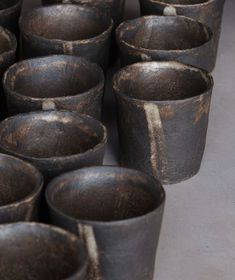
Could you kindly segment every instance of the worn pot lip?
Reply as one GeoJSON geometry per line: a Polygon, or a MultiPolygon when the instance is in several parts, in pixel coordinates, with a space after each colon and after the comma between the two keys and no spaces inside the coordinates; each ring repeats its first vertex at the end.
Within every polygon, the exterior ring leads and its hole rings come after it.
{"type": "Polygon", "coordinates": [[[206,0],[205,2],[190,4],[186,4],[178,3],[180,4],[174,3],[176,4],[172,3],[167,3],[169,2],[166,2],[170,0],[148,0],[148,1],[153,3],[162,5],[172,7],[181,7],[185,8],[187,7],[192,8],[190,7],[195,7],[199,6],[199,7],[208,5],[209,4],[213,2],[215,2],[215,0],[206,0]]]}
{"type": "Polygon", "coordinates": [[[0,57],[6,56],[16,52],[17,46],[17,41],[16,37],[12,32],[7,29],[0,26],[0,37],[2,32],[4,35],[2,36],[6,36],[10,46],[9,50],[1,52],[0,55],[0,57]]]}
{"type": "Polygon", "coordinates": [[[47,162],[49,163],[55,161],[53,162],[63,161],[61,162],[67,161],[71,161],[77,159],[81,157],[85,157],[91,153],[99,150],[105,146],[107,142],[107,130],[105,126],[98,120],[88,115],[80,113],[76,111],[60,110],[50,110],[46,111],[37,111],[25,113],[22,113],[8,118],[4,120],[0,123],[0,140],[1,138],[1,128],[3,128],[7,122],[9,122],[13,120],[11,119],[19,118],[22,116],[26,116],[31,117],[35,115],[37,115],[53,113],[57,114],[58,113],[68,113],[77,117],[80,117],[92,120],[93,122],[95,121],[100,127],[103,131],[103,136],[99,143],[85,151],[85,152],[69,155],[63,156],[43,157],[41,158],[30,156],[25,155],[11,150],[7,148],[2,145],[1,140],[0,143],[0,149],[8,154],[18,157],[24,160],[24,159],[28,161],[43,162],[47,162]]]}
{"type": "Polygon", "coordinates": [[[13,12],[19,8],[20,8],[22,4],[22,0],[18,0],[16,4],[13,5],[8,7],[9,8],[1,9],[0,10],[0,16],[7,15],[13,12]]]}
{"type": "Polygon", "coordinates": [[[118,42],[134,50],[138,51],[142,51],[152,53],[160,52],[163,53],[183,53],[189,51],[195,50],[211,42],[214,35],[212,30],[206,25],[200,22],[189,17],[179,15],[175,16],[152,15],[151,15],[146,15],[148,16],[144,16],[129,20],[123,22],[117,27],[116,32],[116,37],[118,42]],[[201,44],[197,46],[191,48],[179,49],[172,49],[165,50],[167,49],[150,49],[142,47],[139,47],[127,42],[123,38],[123,34],[125,34],[127,28],[130,23],[137,22],[141,20],[147,20],[161,18],[163,17],[166,18],[174,18],[177,20],[181,18],[187,20],[188,22],[190,21],[195,23],[202,27],[204,31],[206,30],[209,36],[208,40],[201,44]]]}
{"type": "Polygon", "coordinates": [[[168,103],[180,103],[193,100],[208,93],[213,87],[214,83],[212,75],[207,71],[203,69],[194,67],[193,66],[174,61],[151,61],[149,62],[139,62],[129,65],[126,66],[122,68],[117,72],[115,74],[112,81],[113,87],[113,89],[116,94],[129,101],[143,104],[148,103],[164,104],[168,103]],[[120,88],[117,81],[118,81],[118,77],[120,77],[122,73],[124,73],[126,69],[131,68],[137,67],[141,67],[142,65],[146,66],[149,64],[162,66],[166,66],[165,68],[179,69],[180,71],[184,69],[187,69],[192,71],[199,72],[207,79],[208,88],[201,93],[191,97],[187,97],[180,99],[176,99],[156,100],[148,100],[131,97],[123,92],[120,88]]]}
{"type": "Polygon", "coordinates": [[[113,28],[113,20],[111,17],[107,17],[109,18],[109,26],[101,33],[97,35],[87,39],[73,40],[52,39],[46,38],[42,36],[37,35],[31,32],[25,32],[24,28],[21,26],[23,26],[23,22],[32,16],[31,12],[40,12],[41,10],[52,9],[56,7],[58,7],[62,9],[64,5],[69,6],[75,8],[91,10],[97,11],[101,16],[103,14],[96,8],[83,5],[75,4],[56,4],[54,5],[46,6],[42,6],[38,8],[32,9],[34,10],[29,11],[23,15],[21,15],[19,21],[19,26],[23,37],[24,36],[29,37],[42,41],[47,42],[51,42],[59,44],[64,44],[68,43],[73,44],[83,44],[94,43],[98,41],[102,41],[106,39],[111,32],[113,28]]]}
{"type": "Polygon", "coordinates": [[[88,255],[85,249],[84,243],[83,243],[79,237],[69,231],[66,230],[60,227],[54,225],[46,224],[38,222],[33,222],[19,221],[21,222],[10,223],[0,224],[0,232],[2,228],[7,227],[12,230],[13,229],[19,226],[19,227],[23,227],[27,229],[27,233],[31,234],[30,233],[29,229],[34,228],[39,228],[43,231],[45,230],[49,232],[53,232],[54,234],[62,236],[67,239],[69,243],[76,243],[76,245],[80,258],[81,256],[83,257],[79,259],[79,263],[78,263],[75,271],[70,275],[66,278],[63,279],[66,280],[73,279],[74,276],[79,276],[81,271],[82,272],[85,268],[86,269],[88,261],[88,255]]]}
{"type": "Polygon", "coordinates": [[[17,162],[23,166],[29,168],[27,169],[31,169],[31,173],[35,176],[35,182],[34,187],[28,195],[27,195],[23,198],[14,202],[0,206],[0,211],[8,210],[11,208],[15,208],[19,207],[23,204],[28,203],[31,201],[40,194],[44,185],[44,178],[42,174],[35,166],[16,157],[6,154],[4,154],[0,153],[0,158],[4,158],[17,162]]]}
{"type": "Polygon", "coordinates": [[[100,76],[99,80],[100,80],[96,85],[83,92],[72,95],[61,96],[51,97],[34,97],[20,93],[16,90],[14,90],[11,81],[13,76],[16,76],[16,72],[18,68],[19,67],[30,62],[33,62],[49,59],[56,62],[56,58],[60,59],[64,59],[65,62],[69,61],[67,59],[72,57],[69,55],[52,55],[48,56],[45,56],[28,59],[20,61],[10,66],[4,74],[3,79],[3,86],[6,91],[7,89],[8,95],[13,95],[20,99],[24,100],[33,101],[47,101],[51,100],[58,101],[64,101],[72,99],[81,96],[85,97],[96,91],[98,91],[104,87],[104,73],[101,67],[95,63],[91,62],[87,60],[82,57],[72,56],[78,65],[79,67],[79,63],[82,62],[91,67],[96,68],[97,74],[98,75],[100,76]]]}
{"type": "Polygon", "coordinates": [[[164,189],[160,181],[153,177],[141,171],[124,167],[103,165],[104,166],[97,166],[85,167],[62,174],[55,178],[50,181],[46,187],[45,194],[46,200],[48,205],[51,209],[53,211],[63,218],[71,222],[79,224],[85,224],[93,226],[100,226],[104,227],[117,226],[122,226],[126,224],[136,223],[137,222],[152,216],[161,207],[165,205],[166,194],[164,189]],[[152,183],[159,188],[159,192],[161,192],[161,198],[159,204],[152,210],[144,214],[134,217],[120,220],[106,221],[100,221],[81,219],[77,219],[68,215],[55,206],[51,199],[51,195],[49,195],[50,190],[53,188],[63,179],[84,170],[88,172],[94,170],[98,170],[101,169],[110,169],[121,170],[125,172],[130,172],[138,174],[147,178],[152,183]]]}

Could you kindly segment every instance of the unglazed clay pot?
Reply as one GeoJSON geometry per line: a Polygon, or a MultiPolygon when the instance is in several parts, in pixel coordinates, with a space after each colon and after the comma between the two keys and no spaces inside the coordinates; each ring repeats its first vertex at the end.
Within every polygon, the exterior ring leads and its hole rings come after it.
{"type": "Polygon", "coordinates": [[[105,69],[108,64],[110,41],[111,34],[113,26],[113,22],[111,18],[97,9],[92,7],[77,5],[53,5],[48,7],[41,7],[30,11],[23,15],[20,20],[20,27],[22,35],[22,42],[24,58],[39,56],[44,56],[52,54],[65,54],[81,56],[100,65],[105,69]]]}
{"type": "Polygon", "coordinates": [[[41,280],[51,279],[56,280],[86,280],[87,260],[87,254],[81,241],[79,241],[75,235],[56,227],[37,223],[20,223],[0,225],[0,272],[1,280],[24,280],[26,279],[41,280]]]}
{"type": "Polygon", "coordinates": [[[213,40],[213,34],[210,28],[197,21],[187,17],[179,16],[145,16],[132,20],[126,21],[119,26],[116,31],[116,36],[120,51],[121,64],[124,65],[142,61],[176,61],[204,69],[210,72],[212,71],[215,65],[216,56],[215,55],[213,40]]]}
{"type": "Polygon", "coordinates": [[[53,109],[62,110],[77,111],[94,117],[100,119],[101,115],[104,81],[104,75],[102,69],[97,65],[79,57],[64,55],[52,55],[54,56],[43,57],[26,60],[17,63],[10,67],[6,73],[3,81],[5,93],[7,97],[8,110],[11,115],[26,112],[41,110],[49,110],[53,109]]]}
{"type": "Polygon", "coordinates": [[[113,88],[116,94],[118,109],[119,134],[121,149],[121,156],[120,160],[122,165],[141,170],[157,178],[164,184],[176,183],[191,177],[199,171],[205,147],[211,96],[213,85],[213,79],[207,72],[200,69],[174,62],[143,62],[128,66],[120,70],[115,76],[113,82],[113,88]]]}
{"type": "Polygon", "coordinates": [[[90,262],[89,269],[89,280],[125,280],[129,279],[142,280],[146,280],[153,279],[153,275],[156,251],[162,218],[165,198],[165,193],[160,183],[142,172],[118,167],[106,167],[95,167],[85,168],[65,174],[55,179],[47,186],[46,193],[46,198],[50,209],[52,222],[80,236],[86,244],[90,262]]]}
{"type": "Polygon", "coordinates": [[[40,195],[43,185],[43,177],[35,167],[17,158],[8,155],[0,154],[0,176],[1,180],[0,187],[0,223],[7,223],[21,221],[28,221],[37,220],[38,216],[38,203],[40,195]]]}

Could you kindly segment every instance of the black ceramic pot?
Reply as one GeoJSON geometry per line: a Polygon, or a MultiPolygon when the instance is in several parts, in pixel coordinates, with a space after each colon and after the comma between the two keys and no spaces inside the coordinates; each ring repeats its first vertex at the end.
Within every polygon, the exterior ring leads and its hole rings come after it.
{"type": "Polygon", "coordinates": [[[52,222],[80,236],[84,241],[86,245],[90,261],[88,280],[125,280],[129,279],[142,280],[147,280],[152,279],[154,267],[156,250],[162,219],[164,205],[165,195],[160,183],[147,175],[138,171],[116,167],[89,167],[65,174],[53,180],[48,186],[46,190],[46,197],[51,213],[52,222]]]}
{"type": "MultiPolygon", "coordinates": [[[[1,180],[0,187],[0,223],[7,223],[21,221],[29,221],[36,220],[38,216],[38,202],[39,198],[43,185],[43,178],[36,168],[29,164],[17,158],[1,154],[0,155],[0,176],[1,180]]],[[[1,278],[1,272],[0,275],[1,278]]]]}
{"type": "Polygon", "coordinates": [[[20,34],[19,33],[18,21],[20,16],[22,4],[22,0],[0,0],[0,26],[2,26],[10,30],[16,35],[20,34]]]}
{"type": "Polygon", "coordinates": [[[93,116],[99,120],[101,117],[101,112],[103,95],[104,79],[104,75],[102,69],[97,65],[79,57],[60,55],[54,55],[52,56],[44,57],[26,60],[13,65],[5,74],[3,81],[5,93],[7,97],[8,105],[8,110],[11,115],[26,112],[41,110],[49,110],[53,109],[75,111],[93,116]]]}
{"type": "Polygon", "coordinates": [[[175,1],[171,0],[139,0],[141,9],[141,15],[154,15],[152,14],[160,15],[181,15],[189,17],[199,21],[210,27],[213,32],[214,36],[214,42],[215,46],[214,49],[216,53],[219,41],[223,11],[225,0],[179,0],[175,1]]]}
{"type": "Polygon", "coordinates": [[[92,7],[76,5],[53,5],[48,7],[41,7],[30,11],[22,16],[20,20],[20,27],[22,35],[22,39],[23,53],[25,58],[39,56],[43,56],[53,54],[65,54],[81,56],[98,64],[105,69],[108,65],[110,38],[113,25],[113,22],[111,18],[97,9],[92,7]]]}
{"type": "Polygon", "coordinates": [[[102,11],[102,13],[105,13],[113,18],[115,26],[117,26],[122,20],[124,15],[125,1],[126,0],[107,0],[103,1],[95,0],[42,0],[42,4],[44,5],[59,4],[77,4],[95,7],[102,11]]]}
{"type": "Polygon", "coordinates": [[[164,184],[176,183],[191,177],[196,174],[199,170],[204,151],[207,131],[211,96],[213,85],[213,79],[207,72],[193,67],[184,65],[176,62],[143,62],[128,66],[119,71],[115,76],[113,82],[113,87],[116,94],[118,107],[119,134],[121,149],[121,164],[129,167],[138,169],[148,173],[159,179],[164,184]]]}
{"type": "Polygon", "coordinates": [[[93,118],[76,112],[60,111],[41,111],[16,115],[7,119],[0,123],[0,150],[8,154],[14,155],[31,163],[37,167],[43,174],[46,181],[67,171],[76,169],[85,166],[98,165],[102,164],[105,146],[107,141],[106,128],[100,122],[93,118]]]}
{"type": "Polygon", "coordinates": [[[55,280],[86,280],[87,260],[87,254],[81,241],[78,240],[76,236],[59,228],[54,227],[47,225],[35,223],[14,223],[12,224],[0,225],[0,272],[1,280],[29,279],[40,280],[52,279],[55,280]]]}
{"type": "Polygon", "coordinates": [[[123,23],[117,28],[116,33],[117,41],[119,46],[122,65],[130,64],[141,61],[176,61],[204,69],[210,72],[213,70],[216,60],[213,41],[213,32],[207,27],[199,22],[189,18],[181,16],[147,16],[127,21],[123,23]]]}
{"type": "Polygon", "coordinates": [[[0,119],[3,119],[7,114],[6,102],[5,97],[3,90],[2,83],[2,78],[4,73],[9,66],[15,62],[17,45],[17,41],[15,36],[11,32],[4,28],[0,27],[0,119]]]}

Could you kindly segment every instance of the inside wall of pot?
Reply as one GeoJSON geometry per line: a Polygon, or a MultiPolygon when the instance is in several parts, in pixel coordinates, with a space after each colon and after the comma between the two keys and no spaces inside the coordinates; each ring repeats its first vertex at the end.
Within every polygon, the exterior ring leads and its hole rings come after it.
{"type": "Polygon", "coordinates": [[[6,33],[1,27],[0,30],[0,56],[3,53],[11,50],[11,45],[9,35],[7,34],[6,33]]]}
{"type": "Polygon", "coordinates": [[[210,0],[156,0],[159,2],[170,4],[174,4],[189,5],[199,4],[208,2],[210,0]]]}
{"type": "Polygon", "coordinates": [[[133,65],[123,70],[117,80],[116,86],[117,86],[120,92],[128,96],[136,99],[153,101],[174,100],[179,100],[193,97],[204,93],[210,89],[211,81],[209,77],[199,70],[192,70],[186,67],[179,67],[181,68],[167,66],[167,62],[165,67],[158,64],[151,63],[151,65],[142,64],[133,65]]]}
{"type": "Polygon", "coordinates": [[[103,138],[103,130],[99,123],[92,119],[88,119],[81,117],[73,117],[68,114],[54,114],[52,111],[51,114],[30,116],[26,114],[22,116],[18,117],[17,116],[9,119],[4,123],[0,129],[1,138],[0,142],[3,147],[11,152],[31,157],[40,158],[60,157],[73,155],[85,152],[90,149],[94,148],[103,138]]]}
{"type": "Polygon", "coordinates": [[[11,7],[15,5],[20,1],[18,0],[0,0],[0,10],[6,9],[11,7]]]}
{"type": "Polygon", "coordinates": [[[76,62],[76,59],[72,58],[62,59],[50,57],[47,57],[19,63],[19,65],[12,68],[9,72],[7,84],[10,86],[10,90],[17,92],[25,96],[29,96],[35,98],[49,98],[71,96],[83,93],[98,85],[103,80],[102,73],[96,66],[88,66],[80,60],[76,62]]]}
{"type": "Polygon", "coordinates": [[[165,16],[152,16],[148,17],[143,17],[136,20],[132,21],[132,28],[126,28],[124,33],[122,39],[129,44],[135,47],[135,48],[155,50],[185,50],[194,48],[203,45],[211,39],[211,34],[209,30],[204,27],[201,23],[183,17],[165,16]]]}

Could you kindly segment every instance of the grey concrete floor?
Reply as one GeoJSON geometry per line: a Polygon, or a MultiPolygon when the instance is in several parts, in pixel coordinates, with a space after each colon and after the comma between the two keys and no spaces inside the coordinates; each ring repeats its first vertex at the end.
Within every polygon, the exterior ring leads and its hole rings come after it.
{"type": "MultiPolygon", "coordinates": [[[[198,175],[182,183],[165,187],[167,198],[159,246],[156,261],[156,267],[155,280],[235,280],[235,0],[227,0],[224,13],[222,31],[216,69],[213,73],[215,83],[213,94],[206,149],[201,169],[198,175]]],[[[104,120],[109,129],[110,139],[104,162],[106,164],[117,164],[117,135],[115,127],[115,108],[109,86],[106,92],[105,116],[104,120]]],[[[134,17],[138,15],[138,5],[137,0],[127,0],[126,9],[127,17],[134,17]]],[[[31,7],[36,5],[40,2],[27,0],[24,5],[31,7]]]]}

